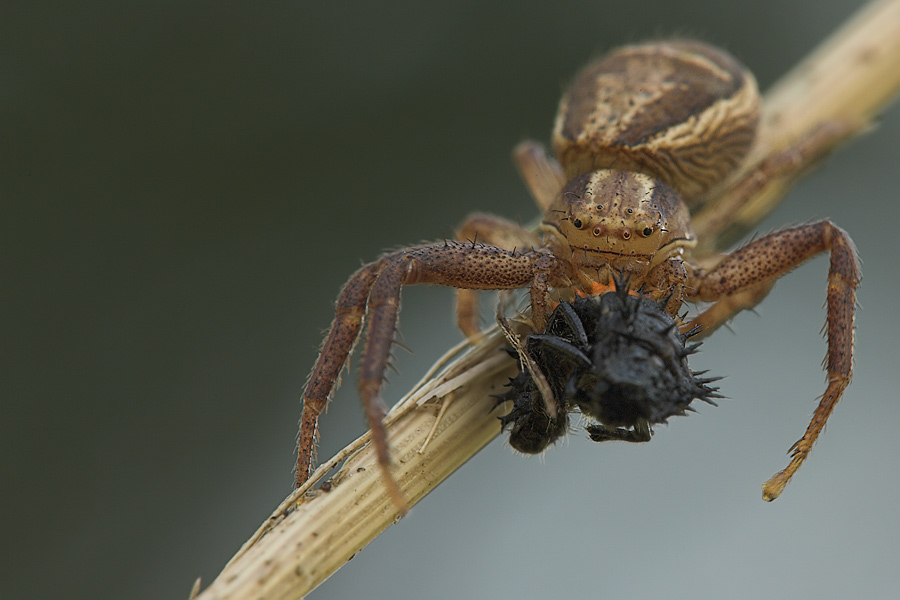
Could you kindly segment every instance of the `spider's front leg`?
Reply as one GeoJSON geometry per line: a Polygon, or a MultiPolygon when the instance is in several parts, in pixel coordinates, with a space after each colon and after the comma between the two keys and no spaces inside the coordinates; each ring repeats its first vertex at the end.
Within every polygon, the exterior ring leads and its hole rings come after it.
{"type": "MultiPolygon", "coordinates": [[[[512,252],[520,253],[530,251],[539,246],[540,242],[537,236],[519,225],[501,217],[480,213],[476,213],[469,216],[458,230],[456,236],[458,240],[491,245],[512,252]]],[[[478,290],[461,288],[457,292],[457,323],[462,332],[475,344],[481,336],[479,324],[478,290]]]]}
{"type": "Polygon", "coordinates": [[[689,278],[686,288],[689,300],[716,301],[708,310],[698,316],[693,323],[713,328],[741,309],[745,303],[751,304],[763,296],[774,280],[813,256],[826,251],[830,252],[827,299],[827,339],[828,351],[826,365],[828,384],[805,433],[791,448],[791,460],[788,466],[763,484],[763,498],[768,501],[776,499],[807,456],[851,378],[854,329],[855,295],[861,276],[855,247],[848,234],[826,219],[774,232],[751,242],[726,257],[708,273],[696,272],[689,278]],[[733,298],[742,296],[744,301],[735,303],[733,298]]]}
{"type": "MultiPolygon", "coordinates": [[[[566,182],[562,168],[556,160],[549,156],[541,144],[530,140],[519,144],[513,151],[513,159],[526,185],[542,213],[548,210],[566,182]]],[[[501,217],[477,213],[472,215],[460,226],[456,236],[458,240],[484,243],[510,251],[521,251],[527,248],[537,248],[540,244],[540,240],[535,234],[519,225],[501,217]]],[[[478,325],[478,292],[471,289],[460,289],[457,293],[457,324],[470,341],[477,342],[480,336],[480,329],[478,325]]]]}
{"type": "Polygon", "coordinates": [[[315,445],[318,435],[318,417],[325,408],[349,354],[359,335],[365,313],[366,304],[372,284],[384,266],[381,260],[364,266],[352,276],[342,289],[336,302],[335,318],[322,345],[320,353],[307,381],[303,396],[303,407],[298,435],[298,455],[295,476],[295,487],[299,487],[308,480],[315,451],[315,445]]]}
{"type": "Polygon", "coordinates": [[[323,410],[360,331],[363,319],[367,320],[366,342],[360,368],[359,391],[372,433],[372,442],[390,494],[395,504],[405,512],[405,500],[389,470],[390,460],[383,420],[385,409],[379,395],[394,338],[402,284],[426,283],[473,289],[512,289],[530,286],[533,318],[543,326],[549,313],[548,294],[549,286],[559,281],[561,268],[553,255],[545,251],[514,252],[488,245],[447,241],[443,243],[413,247],[388,254],[377,261],[365,266],[352,276],[339,295],[335,317],[304,392],[304,404],[298,441],[298,459],[295,484],[299,487],[308,479],[316,438],[318,416],[323,410]]]}

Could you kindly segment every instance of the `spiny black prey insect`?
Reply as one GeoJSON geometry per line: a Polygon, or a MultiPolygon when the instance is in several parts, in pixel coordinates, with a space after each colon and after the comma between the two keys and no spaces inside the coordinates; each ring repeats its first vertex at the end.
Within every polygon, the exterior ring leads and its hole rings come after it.
{"type": "Polygon", "coordinates": [[[698,327],[682,333],[676,321],[665,309],[668,299],[655,300],[643,295],[629,294],[626,282],[616,280],[616,290],[591,297],[578,297],[572,302],[561,302],[552,313],[542,333],[528,334],[523,348],[547,380],[553,398],[544,398],[529,370],[523,365],[518,375],[510,379],[507,392],[497,396],[497,406],[512,400],[512,411],[500,417],[502,427],[510,430],[509,445],[523,453],[539,453],[569,431],[569,413],[576,410],[595,422],[585,429],[593,441],[615,440],[645,442],[651,439],[652,425],[667,422],[668,417],[686,414],[695,399],[714,404],[712,398],[721,398],[716,388],[707,385],[720,378],[702,378],[703,372],[691,371],[687,358],[696,352],[701,343],[685,344],[700,331],[698,327]]]}

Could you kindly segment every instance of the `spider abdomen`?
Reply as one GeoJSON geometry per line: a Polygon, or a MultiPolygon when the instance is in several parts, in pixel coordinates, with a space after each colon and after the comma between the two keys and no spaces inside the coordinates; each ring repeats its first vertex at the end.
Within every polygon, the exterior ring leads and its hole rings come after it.
{"type": "Polygon", "coordinates": [[[696,41],[675,40],[622,47],[590,63],[577,74],[568,92],[561,100],[553,132],[554,150],[568,180],[594,169],[614,169],[644,172],[672,186],[688,204],[727,176],[745,157],[753,143],[758,121],[760,101],[755,78],[742,64],[723,50],[696,41]]]}

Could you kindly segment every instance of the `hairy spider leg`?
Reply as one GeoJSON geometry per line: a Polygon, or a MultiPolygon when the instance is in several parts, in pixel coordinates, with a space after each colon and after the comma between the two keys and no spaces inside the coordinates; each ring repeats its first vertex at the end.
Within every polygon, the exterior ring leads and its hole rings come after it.
{"type": "Polygon", "coordinates": [[[704,339],[710,335],[740,312],[753,309],[767,296],[774,286],[775,278],[749,287],[720,298],[712,305],[708,307],[691,321],[681,326],[683,332],[698,327],[697,339],[704,339]]]}
{"type": "Polygon", "coordinates": [[[308,480],[315,453],[315,444],[318,438],[318,417],[325,408],[346,361],[358,337],[365,314],[365,308],[371,287],[384,265],[382,261],[377,261],[364,266],[351,276],[340,292],[336,302],[335,317],[328,333],[322,344],[318,358],[308,378],[303,395],[303,405],[298,436],[298,456],[295,474],[295,487],[299,487],[308,480]]]}
{"type": "MultiPolygon", "coordinates": [[[[476,213],[469,216],[457,231],[456,238],[461,241],[468,241],[474,244],[481,243],[512,251],[526,252],[541,245],[538,237],[518,224],[501,217],[486,214],[476,213]]],[[[479,323],[478,290],[459,288],[457,293],[456,311],[458,328],[475,344],[481,337],[479,323]]]]}
{"type": "MultiPolygon", "coordinates": [[[[566,183],[565,174],[557,161],[551,157],[539,142],[525,141],[515,147],[512,154],[514,163],[542,214],[548,210],[566,183]]],[[[457,231],[456,238],[462,241],[480,242],[510,250],[540,247],[541,241],[537,235],[518,224],[503,218],[491,215],[476,213],[467,218],[457,231]]],[[[457,292],[457,325],[474,344],[480,337],[478,298],[478,291],[460,288],[457,292]]]]}
{"type": "Polygon", "coordinates": [[[512,289],[530,286],[533,318],[543,328],[549,313],[549,287],[561,279],[561,268],[554,256],[546,251],[513,252],[489,245],[448,241],[443,243],[419,246],[393,252],[362,268],[353,275],[339,295],[335,318],[304,392],[304,405],[298,442],[298,463],[295,483],[298,487],[308,480],[316,438],[317,420],[334,388],[341,370],[360,332],[363,319],[367,319],[366,342],[360,368],[359,387],[379,465],[383,471],[388,492],[398,509],[405,513],[407,504],[390,470],[390,458],[383,420],[385,408],[379,396],[395,332],[402,285],[425,283],[477,289],[512,289]]]}
{"type": "Polygon", "coordinates": [[[757,160],[755,165],[742,175],[727,184],[726,188],[716,193],[717,199],[702,205],[691,220],[699,242],[694,254],[699,256],[720,250],[742,238],[770,213],[789,185],[797,178],[832,151],[837,144],[858,130],[854,123],[830,120],[819,124],[789,146],[771,151],[757,160]],[[764,191],[771,186],[772,192],[764,191]]]}
{"type": "Polygon", "coordinates": [[[827,298],[827,321],[826,326],[828,351],[825,366],[827,373],[827,387],[803,436],[790,449],[790,464],[763,484],[763,498],[768,501],[776,499],[805,459],[851,379],[854,336],[855,295],[861,276],[856,249],[848,234],[826,219],[773,232],[749,243],[728,255],[709,272],[693,272],[686,286],[687,300],[716,301],[708,310],[698,316],[691,325],[724,320],[720,310],[722,304],[737,312],[741,303],[734,304],[728,297],[746,292],[757,295],[761,289],[768,291],[764,286],[815,255],[828,251],[830,255],[827,298]]]}

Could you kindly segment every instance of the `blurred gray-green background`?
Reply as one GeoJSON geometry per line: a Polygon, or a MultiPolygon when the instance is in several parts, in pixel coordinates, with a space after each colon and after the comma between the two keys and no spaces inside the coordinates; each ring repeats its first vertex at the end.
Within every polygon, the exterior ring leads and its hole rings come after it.
{"type": "MultiPolygon", "coordinates": [[[[290,489],[300,394],[341,284],[357,266],[387,248],[448,236],[469,211],[484,210],[527,221],[537,213],[508,160],[511,147],[529,136],[546,142],[562,84],[587,58],[613,45],[659,35],[693,35],[726,46],[752,68],[765,88],[855,10],[854,1],[776,0],[737,3],[659,0],[526,3],[316,2],[239,3],[142,1],[4,3],[0,11],[0,100],[2,104],[2,414],[0,418],[2,553],[0,582],[3,598],[185,598],[197,575],[208,582],[290,489]]],[[[537,459],[516,456],[498,439],[316,591],[311,598],[534,598],[538,597],[797,598],[896,597],[900,528],[897,269],[900,112],[894,105],[874,132],[844,148],[798,187],[760,230],[829,216],[853,235],[864,262],[855,379],[811,457],[782,497],[771,505],[760,500],[760,483],[786,464],[788,447],[801,435],[824,384],[821,366],[827,261],[819,258],[784,279],[755,314],[744,314],[706,343],[691,365],[728,377],[720,385],[730,399],[661,428],[650,445],[595,445],[578,433],[537,459]]],[[[385,398],[395,401],[460,334],[453,327],[451,291],[412,287],[405,292],[401,331],[413,354],[402,353],[385,398]]],[[[362,412],[349,379],[322,424],[321,456],[329,455],[364,431],[362,412]]]]}

